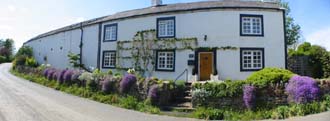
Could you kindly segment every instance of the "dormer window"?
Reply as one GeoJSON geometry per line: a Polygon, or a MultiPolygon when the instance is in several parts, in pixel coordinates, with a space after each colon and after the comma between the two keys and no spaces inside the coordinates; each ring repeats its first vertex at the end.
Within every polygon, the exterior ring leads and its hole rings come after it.
{"type": "Polygon", "coordinates": [[[160,38],[174,38],[175,36],[176,29],[175,24],[175,17],[168,17],[164,18],[158,18],[157,21],[157,37],[160,38]]]}
{"type": "Polygon", "coordinates": [[[245,15],[240,15],[240,30],[241,36],[262,36],[264,35],[263,26],[263,16],[261,15],[247,15],[243,14],[245,15]]]}

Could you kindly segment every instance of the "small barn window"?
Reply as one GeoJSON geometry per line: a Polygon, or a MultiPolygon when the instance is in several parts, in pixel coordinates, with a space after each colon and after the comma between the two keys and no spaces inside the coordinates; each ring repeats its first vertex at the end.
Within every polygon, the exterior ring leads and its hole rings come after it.
{"type": "Polygon", "coordinates": [[[117,40],[118,24],[111,24],[109,25],[105,25],[104,28],[104,41],[115,41],[117,40]]]}
{"type": "Polygon", "coordinates": [[[103,54],[103,68],[115,68],[116,66],[116,51],[104,51],[103,54]]]}
{"type": "Polygon", "coordinates": [[[157,21],[157,34],[158,38],[174,38],[175,36],[176,29],[175,24],[176,24],[175,21],[175,17],[168,17],[164,18],[158,18],[157,21]]]}
{"type": "Polygon", "coordinates": [[[175,67],[175,50],[160,50],[156,52],[157,55],[156,60],[157,58],[156,63],[156,70],[159,71],[174,71],[175,67]]]}
{"type": "Polygon", "coordinates": [[[241,18],[240,22],[241,21],[240,25],[241,31],[240,29],[241,33],[241,36],[263,36],[263,16],[261,15],[241,15],[240,20],[241,18]]]}
{"type": "Polygon", "coordinates": [[[262,48],[241,48],[241,71],[255,71],[260,70],[264,68],[264,49],[262,48]]]}

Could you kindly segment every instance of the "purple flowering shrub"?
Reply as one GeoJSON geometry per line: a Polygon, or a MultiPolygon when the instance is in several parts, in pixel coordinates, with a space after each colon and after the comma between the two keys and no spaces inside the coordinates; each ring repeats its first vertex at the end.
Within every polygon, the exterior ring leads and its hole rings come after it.
{"type": "Polygon", "coordinates": [[[115,91],[116,85],[116,79],[111,76],[109,76],[105,77],[101,82],[102,82],[102,87],[101,88],[102,92],[107,93],[105,94],[109,94],[111,91],[115,91]]]}
{"type": "Polygon", "coordinates": [[[318,99],[320,96],[320,89],[316,81],[312,78],[304,76],[295,75],[290,79],[288,84],[285,89],[288,95],[288,101],[298,103],[298,104],[311,102],[318,99]]]}
{"type": "Polygon", "coordinates": [[[256,88],[254,86],[246,85],[243,87],[243,98],[245,106],[249,109],[253,109],[255,105],[256,96],[255,92],[256,94],[256,88]]]}
{"type": "Polygon", "coordinates": [[[57,77],[57,81],[60,85],[61,84],[64,82],[64,74],[65,74],[67,70],[59,70],[58,73],[57,77]]]}
{"type": "Polygon", "coordinates": [[[57,72],[56,71],[55,69],[50,69],[47,74],[47,78],[48,80],[52,80],[53,79],[53,75],[57,72]]]}
{"type": "Polygon", "coordinates": [[[157,101],[159,97],[158,90],[159,92],[159,86],[156,84],[155,84],[151,86],[148,92],[148,100],[149,98],[154,105],[157,101]]]}
{"type": "Polygon", "coordinates": [[[74,70],[68,70],[64,73],[63,77],[64,83],[69,84],[73,83],[72,82],[72,77],[74,73],[74,70]]]}
{"type": "Polygon", "coordinates": [[[43,76],[46,77],[48,76],[49,71],[53,70],[51,69],[53,68],[46,68],[43,72],[43,76]]]}
{"type": "Polygon", "coordinates": [[[137,80],[136,76],[131,74],[129,74],[125,75],[125,76],[120,83],[120,92],[123,93],[128,93],[132,87],[137,81],[137,80]]]}
{"type": "Polygon", "coordinates": [[[61,70],[56,70],[53,75],[52,79],[57,81],[59,74],[60,72],[61,74],[61,70]]]}

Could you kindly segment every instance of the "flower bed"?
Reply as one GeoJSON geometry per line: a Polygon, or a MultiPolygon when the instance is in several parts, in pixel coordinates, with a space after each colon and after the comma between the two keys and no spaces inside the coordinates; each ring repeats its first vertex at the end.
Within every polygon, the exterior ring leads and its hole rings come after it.
{"type": "Polygon", "coordinates": [[[100,102],[114,105],[125,108],[130,109],[151,113],[160,113],[159,107],[165,106],[169,104],[173,101],[174,97],[172,93],[177,93],[174,82],[172,81],[166,81],[160,80],[156,78],[150,78],[146,79],[141,77],[138,77],[132,72],[123,76],[119,74],[112,75],[112,73],[103,73],[98,70],[96,70],[92,73],[79,70],[70,70],[66,69],[62,70],[49,67],[42,66],[35,68],[24,66],[17,66],[11,72],[16,75],[37,83],[62,91],[79,96],[91,99],[100,102]]]}
{"type": "MultiPolygon", "coordinates": [[[[228,120],[240,120],[277,119],[282,119],[294,116],[302,116],[326,111],[330,111],[330,80],[315,80],[311,78],[299,76],[285,70],[270,68],[252,74],[246,81],[232,81],[204,83],[197,83],[193,84],[192,102],[196,110],[191,113],[189,117],[205,119],[228,120]]],[[[41,66],[37,68],[22,66],[16,66],[12,72],[16,75],[46,86],[72,94],[108,104],[110,104],[125,108],[151,113],[160,113],[159,107],[173,103],[174,97],[178,96],[185,84],[179,81],[176,85],[173,81],[165,81],[154,78],[149,78],[145,79],[135,75],[134,71],[124,75],[118,74],[112,74],[112,72],[104,73],[96,70],[92,73],[86,72],[79,70],[60,70],[48,67],[41,66]]]]}
{"type": "Polygon", "coordinates": [[[330,89],[330,81],[325,80],[317,81],[311,78],[295,75],[291,72],[286,70],[273,68],[267,68],[253,74],[245,81],[233,81],[217,82],[197,83],[193,85],[193,104],[197,109],[194,114],[195,118],[214,119],[239,120],[270,119],[268,118],[281,119],[296,116],[301,116],[326,111],[330,109],[330,98],[329,93],[330,89]]]}

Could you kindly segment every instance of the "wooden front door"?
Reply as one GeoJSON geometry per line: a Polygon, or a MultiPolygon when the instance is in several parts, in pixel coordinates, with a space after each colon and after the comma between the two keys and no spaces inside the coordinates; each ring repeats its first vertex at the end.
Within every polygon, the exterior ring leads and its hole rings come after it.
{"type": "Polygon", "coordinates": [[[213,53],[211,52],[202,52],[200,53],[199,54],[199,71],[200,81],[203,81],[210,80],[210,74],[212,74],[213,64],[213,53]]]}

